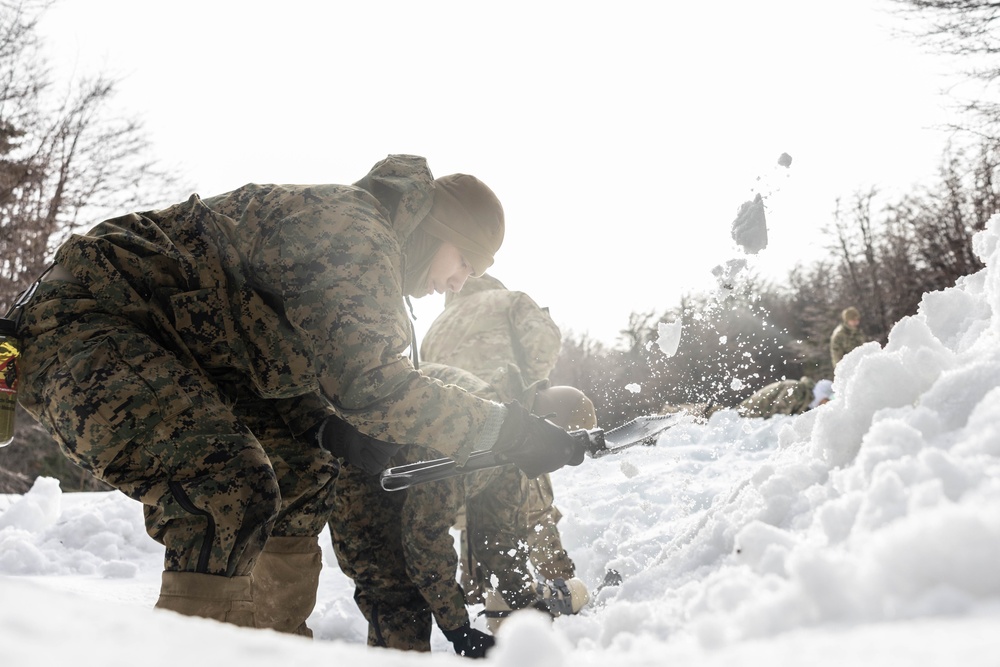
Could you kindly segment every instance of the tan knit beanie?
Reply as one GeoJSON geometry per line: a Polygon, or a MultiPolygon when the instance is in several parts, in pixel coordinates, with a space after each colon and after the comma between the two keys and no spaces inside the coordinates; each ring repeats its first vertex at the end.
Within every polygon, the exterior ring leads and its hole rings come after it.
{"type": "Polygon", "coordinates": [[[463,174],[451,174],[434,180],[434,198],[431,210],[420,224],[421,229],[432,236],[451,243],[462,251],[464,257],[472,265],[475,275],[480,275],[493,264],[494,255],[501,245],[504,237],[504,216],[501,204],[491,189],[474,176],[463,174]]]}

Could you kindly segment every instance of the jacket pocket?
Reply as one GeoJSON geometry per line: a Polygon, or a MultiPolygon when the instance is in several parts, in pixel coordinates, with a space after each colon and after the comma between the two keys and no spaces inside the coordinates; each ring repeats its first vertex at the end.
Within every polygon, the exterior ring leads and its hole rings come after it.
{"type": "Polygon", "coordinates": [[[61,368],[53,374],[47,392],[47,409],[67,456],[82,467],[100,476],[107,467],[130,443],[147,444],[152,430],[163,421],[191,407],[192,400],[175,381],[171,366],[178,361],[143,337],[138,340],[117,340],[111,336],[90,341],[67,351],[61,368]]]}

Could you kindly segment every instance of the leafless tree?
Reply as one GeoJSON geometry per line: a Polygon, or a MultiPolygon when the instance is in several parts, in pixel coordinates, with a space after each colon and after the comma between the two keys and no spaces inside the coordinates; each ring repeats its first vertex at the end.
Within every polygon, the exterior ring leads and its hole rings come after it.
{"type": "Polygon", "coordinates": [[[964,71],[970,80],[981,82],[984,86],[978,93],[959,102],[959,108],[978,121],[972,126],[961,123],[952,123],[953,128],[970,133],[979,139],[996,140],[1000,134],[1000,101],[996,98],[994,85],[1000,77],[1000,3],[987,0],[891,0],[895,7],[895,13],[904,20],[902,30],[927,47],[930,51],[955,58],[964,64],[964,71]]]}
{"type": "MultiPolygon", "coordinates": [[[[7,311],[17,295],[43,271],[58,244],[69,234],[117,212],[131,211],[140,200],[163,201],[176,180],[159,171],[149,157],[150,145],[137,121],[117,115],[112,105],[116,82],[100,74],[56,86],[43,56],[44,46],[37,33],[39,19],[52,3],[47,0],[0,0],[0,316],[7,311]]],[[[0,450],[0,477],[12,483],[30,481],[41,475],[57,477],[66,490],[107,488],[59,454],[54,440],[25,411],[18,409],[15,443],[0,450]]]]}
{"type": "Polygon", "coordinates": [[[116,82],[100,74],[66,84],[61,90],[52,81],[37,32],[38,18],[51,3],[37,0],[22,0],[15,2],[0,2],[0,277],[0,307],[5,311],[15,296],[43,270],[57,244],[71,232],[97,221],[106,212],[132,208],[144,197],[159,197],[176,182],[158,169],[149,157],[150,146],[138,121],[117,116],[112,106],[116,82]]]}

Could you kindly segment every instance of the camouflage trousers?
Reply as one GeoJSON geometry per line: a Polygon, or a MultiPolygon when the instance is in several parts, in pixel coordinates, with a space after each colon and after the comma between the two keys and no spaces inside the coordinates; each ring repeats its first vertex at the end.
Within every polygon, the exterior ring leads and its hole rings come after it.
{"type": "MultiPolygon", "coordinates": [[[[340,569],[355,582],[355,601],[369,624],[368,644],[405,650],[429,651],[432,618],[443,629],[455,629],[470,621],[466,603],[482,602],[458,582],[459,556],[450,533],[464,504],[468,529],[464,532],[462,573],[469,573],[473,591],[492,581],[513,609],[529,607],[536,599],[534,570],[546,578],[573,577],[574,567],[561,544],[555,525],[559,518],[547,476],[531,481],[512,466],[415,486],[405,491],[387,492],[380,487],[378,478],[346,465],[336,483],[335,509],[329,524],[340,569]]],[[[435,457],[433,452],[409,446],[393,464],[435,457]]]]}
{"type": "Polygon", "coordinates": [[[554,506],[554,493],[549,475],[545,474],[527,481],[527,508],[528,542],[531,562],[540,576],[550,581],[558,578],[569,579],[575,576],[575,565],[563,546],[557,525],[562,516],[561,512],[554,506]]]}
{"type": "Polygon", "coordinates": [[[381,489],[378,477],[346,464],[336,483],[335,508],[329,523],[334,549],[340,569],[354,581],[356,604],[368,622],[368,645],[406,650],[430,651],[431,617],[430,607],[418,588],[408,576],[402,542],[402,510],[407,491],[387,492],[381,489]]]}
{"type": "Polygon", "coordinates": [[[49,430],[69,459],[143,505],[148,534],[165,546],[165,570],[231,576],[248,575],[269,536],[318,536],[329,518],[338,463],[327,451],[295,437],[331,411],[319,395],[268,401],[248,391],[246,384],[203,371],[185,350],[168,349],[156,331],[147,330],[138,319],[99,308],[88,291],[72,282],[43,282],[25,310],[19,330],[24,343],[22,404],[49,430]]]}
{"type": "MultiPolygon", "coordinates": [[[[346,465],[338,479],[334,513],[329,524],[340,568],[355,582],[355,601],[369,623],[369,645],[407,650],[428,651],[432,619],[444,630],[452,630],[470,622],[465,593],[457,579],[458,555],[451,529],[471,487],[490,479],[493,473],[481,473],[423,484],[404,491],[390,493],[381,489],[378,478],[346,465]]],[[[440,456],[429,450],[409,446],[393,461],[393,465],[440,456]]]]}
{"type": "Polygon", "coordinates": [[[482,491],[466,498],[465,523],[462,539],[462,582],[469,602],[482,602],[486,588],[494,588],[513,609],[526,608],[536,601],[536,596],[533,584],[537,576],[550,580],[557,577],[570,578],[574,576],[575,566],[564,548],[556,525],[562,514],[553,505],[553,493],[549,476],[545,475],[530,480],[513,467],[507,467],[482,491]]]}

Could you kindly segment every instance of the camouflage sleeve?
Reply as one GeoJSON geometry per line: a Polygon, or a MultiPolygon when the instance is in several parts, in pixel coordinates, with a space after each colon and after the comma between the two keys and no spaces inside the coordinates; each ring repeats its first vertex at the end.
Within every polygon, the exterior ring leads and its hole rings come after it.
{"type": "Polygon", "coordinates": [[[302,190],[276,189],[258,209],[269,211],[250,229],[240,230],[252,238],[247,255],[250,273],[261,290],[269,291],[282,301],[289,321],[311,345],[322,391],[344,417],[366,434],[392,443],[422,445],[463,461],[472,450],[492,445],[504,413],[503,406],[474,396],[456,386],[440,383],[418,373],[404,354],[412,339],[401,290],[400,245],[375,201],[362,190],[345,191],[341,186],[315,186],[302,190]]]}
{"type": "Polygon", "coordinates": [[[514,340],[519,349],[519,364],[525,380],[530,383],[548,378],[558,361],[562,339],[560,330],[547,311],[541,307],[526,294],[519,294],[512,304],[510,318],[514,340]]]}
{"type": "Polygon", "coordinates": [[[798,384],[783,383],[781,389],[775,397],[771,407],[771,416],[778,414],[789,415],[795,414],[800,411],[799,407],[801,403],[801,392],[798,384]]]}
{"type": "Polygon", "coordinates": [[[777,402],[780,400],[784,387],[783,383],[779,382],[775,382],[762,388],[740,403],[738,407],[738,411],[743,417],[752,418],[758,417],[767,418],[774,415],[777,402]]]}

